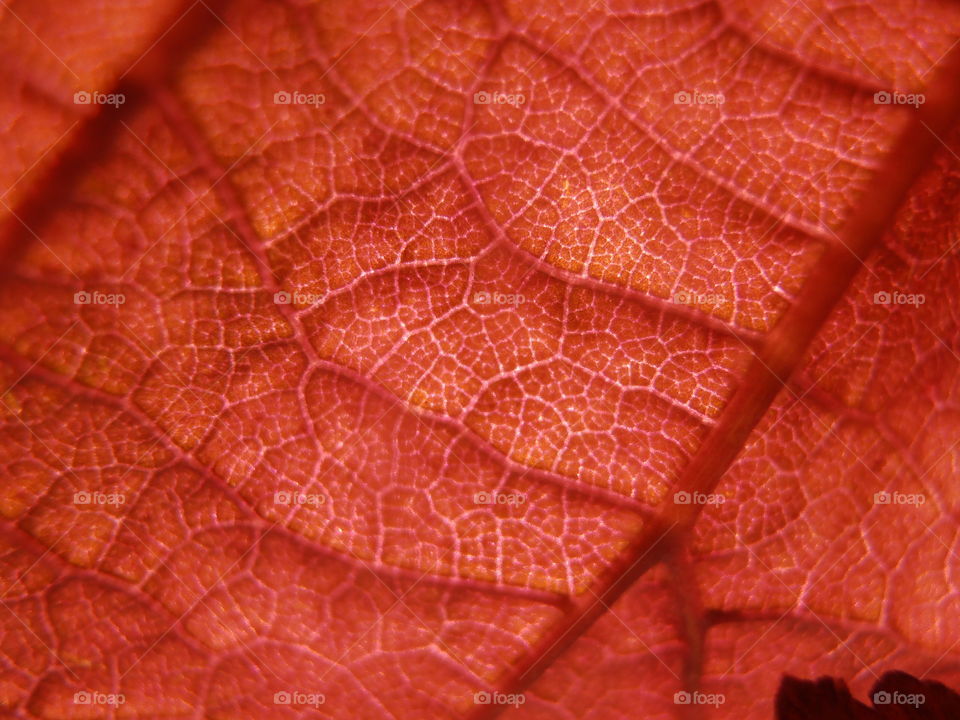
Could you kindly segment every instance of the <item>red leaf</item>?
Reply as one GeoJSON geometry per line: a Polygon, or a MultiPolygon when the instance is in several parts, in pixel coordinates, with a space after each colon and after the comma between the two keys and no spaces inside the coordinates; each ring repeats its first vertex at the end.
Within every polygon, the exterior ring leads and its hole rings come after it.
{"type": "Polygon", "coordinates": [[[138,4],[35,2],[8,6],[0,24],[11,79],[0,97],[9,130],[3,140],[0,312],[1,462],[9,479],[0,490],[0,713],[13,718],[172,717],[255,718],[770,718],[782,676],[832,677],[862,698],[884,673],[901,668],[923,683],[959,684],[956,432],[959,320],[950,299],[957,285],[959,50],[953,49],[960,9],[940,3],[736,4],[381,2],[138,4]]]}

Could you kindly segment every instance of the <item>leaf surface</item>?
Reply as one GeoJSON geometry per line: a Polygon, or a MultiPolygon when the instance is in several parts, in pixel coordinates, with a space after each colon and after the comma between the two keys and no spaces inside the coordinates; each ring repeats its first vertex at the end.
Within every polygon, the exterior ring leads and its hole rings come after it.
{"type": "Polygon", "coordinates": [[[858,697],[893,668],[957,686],[957,314],[949,300],[957,282],[957,90],[949,73],[960,8],[944,3],[473,3],[104,3],[83,0],[64,13],[57,3],[10,4],[0,26],[13,81],[0,98],[10,131],[3,140],[0,312],[2,516],[0,708],[11,717],[408,718],[431,717],[768,718],[781,675],[846,677],[858,697]],[[927,93],[921,107],[876,103],[875,92],[927,93]],[[75,92],[122,94],[119,107],[75,104],[75,92]],[[719,706],[678,705],[676,691],[723,695],[719,706]],[[476,704],[482,692],[523,693],[523,705],[476,704]],[[124,697],[123,704],[77,702],[76,692],[124,697]],[[924,298],[923,302],[877,304],[877,293],[924,298]]]}

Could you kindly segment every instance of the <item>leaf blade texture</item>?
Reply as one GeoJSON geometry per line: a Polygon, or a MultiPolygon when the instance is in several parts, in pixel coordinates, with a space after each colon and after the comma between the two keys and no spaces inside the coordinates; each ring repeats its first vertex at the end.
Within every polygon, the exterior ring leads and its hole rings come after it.
{"type": "Polygon", "coordinates": [[[956,84],[948,73],[960,11],[943,3],[581,3],[336,3],[107,4],[85,0],[64,15],[57,3],[11,4],[0,25],[15,82],[0,99],[12,131],[4,140],[0,342],[2,497],[3,711],[14,717],[549,717],[770,718],[781,676],[846,678],[858,698],[892,669],[957,686],[956,453],[957,315],[949,300],[956,284],[957,175],[956,84]],[[675,693],[700,693],[714,704],[684,703],[675,693]]]}

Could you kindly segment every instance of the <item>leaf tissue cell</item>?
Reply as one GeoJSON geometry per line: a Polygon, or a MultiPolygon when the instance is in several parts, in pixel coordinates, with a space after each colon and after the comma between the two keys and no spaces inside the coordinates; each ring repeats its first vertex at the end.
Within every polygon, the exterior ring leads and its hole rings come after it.
{"type": "Polygon", "coordinates": [[[414,0],[128,0],[7,0],[0,10],[0,117],[0,717],[27,720],[118,718],[437,720],[739,720],[955,718],[960,676],[960,444],[960,254],[960,5],[938,0],[716,0],[414,0]]]}

